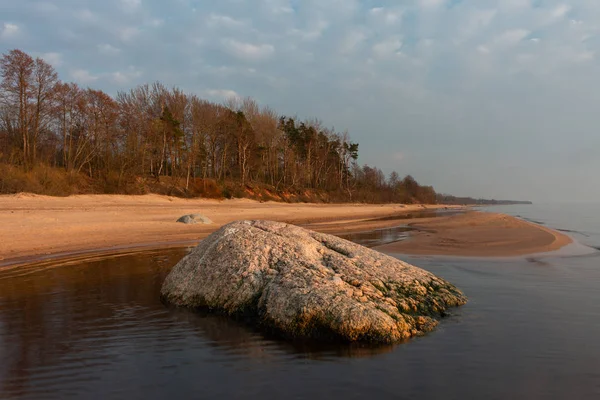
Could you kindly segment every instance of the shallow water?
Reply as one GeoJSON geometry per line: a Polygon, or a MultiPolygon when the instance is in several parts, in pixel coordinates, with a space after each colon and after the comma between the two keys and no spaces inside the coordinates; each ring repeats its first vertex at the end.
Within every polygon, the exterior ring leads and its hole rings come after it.
{"type": "Polygon", "coordinates": [[[414,228],[406,226],[399,226],[397,227],[393,227],[362,232],[355,232],[338,235],[341,238],[355,242],[367,247],[373,247],[391,243],[407,239],[414,228]]]}
{"type": "MultiPolygon", "coordinates": [[[[501,260],[421,258],[402,257],[455,283],[471,298],[468,304],[443,321],[435,332],[400,345],[380,347],[323,345],[277,340],[229,319],[164,307],[158,299],[159,287],[170,268],[185,254],[185,250],[171,250],[112,258],[71,265],[0,270],[0,399],[126,398],[130,399],[199,398],[415,398],[425,399],[484,398],[494,399],[597,398],[600,394],[600,300],[600,252],[583,256],[501,260]]],[[[584,230],[570,225],[560,225],[529,208],[527,218],[539,219],[550,226],[586,232],[589,245],[600,244],[600,225],[588,224],[584,230]]]]}
{"type": "MultiPolygon", "coordinates": [[[[407,239],[410,235],[410,232],[418,230],[408,225],[402,225],[398,226],[360,232],[355,232],[340,234],[338,236],[370,248],[407,239]]],[[[441,209],[439,210],[428,210],[393,216],[373,219],[372,221],[384,221],[403,220],[431,218],[439,216],[449,216],[463,214],[465,210],[447,210],[441,209]]]]}

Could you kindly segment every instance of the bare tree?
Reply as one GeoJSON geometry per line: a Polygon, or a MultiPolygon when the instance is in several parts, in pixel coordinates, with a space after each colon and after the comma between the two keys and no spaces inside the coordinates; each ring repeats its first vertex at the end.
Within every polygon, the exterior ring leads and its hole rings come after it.
{"type": "Polygon", "coordinates": [[[2,81],[0,84],[2,102],[15,105],[16,110],[18,114],[17,127],[21,137],[22,143],[22,161],[27,170],[30,166],[30,132],[31,102],[34,97],[33,84],[33,75],[35,66],[35,62],[31,56],[19,50],[15,49],[4,55],[0,61],[0,70],[2,81]]]}

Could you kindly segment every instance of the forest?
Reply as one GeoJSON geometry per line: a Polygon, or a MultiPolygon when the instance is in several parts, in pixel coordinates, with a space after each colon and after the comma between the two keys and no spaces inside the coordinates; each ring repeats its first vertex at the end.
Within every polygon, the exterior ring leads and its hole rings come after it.
{"type": "Polygon", "coordinates": [[[529,205],[534,204],[530,201],[510,200],[505,200],[485,199],[469,197],[459,197],[451,195],[445,194],[437,194],[437,199],[438,203],[442,204],[455,205],[480,205],[484,206],[489,205],[529,205]]]}
{"type": "Polygon", "coordinates": [[[114,98],[102,91],[62,81],[53,67],[41,58],[34,58],[17,48],[2,55],[0,62],[0,193],[27,192],[59,196],[88,193],[144,194],[156,193],[174,196],[223,198],[246,197],[261,200],[293,201],[394,203],[437,203],[437,197],[433,187],[420,185],[414,178],[393,172],[387,177],[376,167],[358,164],[359,144],[352,141],[347,133],[327,127],[318,119],[301,120],[294,116],[284,116],[250,98],[232,98],[221,104],[205,100],[176,88],[169,88],[158,82],[119,92],[114,98]]]}

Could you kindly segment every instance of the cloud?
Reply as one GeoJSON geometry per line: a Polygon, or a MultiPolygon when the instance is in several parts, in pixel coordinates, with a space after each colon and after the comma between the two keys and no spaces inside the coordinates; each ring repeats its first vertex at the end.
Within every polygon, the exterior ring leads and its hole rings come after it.
{"type": "Polygon", "coordinates": [[[206,22],[210,27],[222,27],[232,29],[239,28],[245,26],[245,23],[241,21],[226,15],[223,15],[212,13],[207,17],[206,22]]]}
{"type": "Polygon", "coordinates": [[[222,43],[226,50],[232,55],[240,59],[251,61],[257,61],[265,59],[271,56],[275,51],[274,45],[268,44],[260,44],[258,45],[244,42],[233,39],[226,39],[222,41],[222,43]]]}
{"type": "Polygon", "coordinates": [[[367,34],[363,31],[359,30],[352,30],[346,34],[343,38],[340,43],[339,49],[340,53],[344,54],[348,54],[354,52],[364,43],[367,38],[367,34]]]}
{"type": "Polygon", "coordinates": [[[146,25],[151,27],[156,28],[163,26],[165,22],[164,19],[160,18],[153,18],[147,21],[146,20],[146,25]]]}
{"type": "Polygon", "coordinates": [[[419,0],[418,2],[421,7],[424,8],[436,8],[446,4],[446,0],[419,0]]]}
{"type": "Polygon", "coordinates": [[[18,35],[20,31],[20,27],[17,25],[13,23],[8,23],[8,22],[3,24],[2,30],[0,34],[0,39],[8,39],[14,37],[18,35]]]}
{"type": "Polygon", "coordinates": [[[83,22],[89,23],[92,22],[97,22],[97,18],[96,16],[91,10],[87,9],[81,9],[73,12],[74,17],[79,20],[83,22]]]}
{"type": "Polygon", "coordinates": [[[482,54],[489,54],[491,52],[489,48],[487,46],[481,45],[477,47],[477,51],[482,54]]]}
{"type": "Polygon", "coordinates": [[[394,24],[400,22],[402,17],[402,13],[398,11],[395,11],[381,7],[371,8],[368,12],[369,16],[379,23],[390,24],[394,24]]]}
{"type": "Polygon", "coordinates": [[[375,44],[372,49],[375,56],[381,58],[389,57],[401,54],[401,50],[403,43],[400,37],[394,36],[395,37],[390,37],[382,41],[375,44]]]}
{"type": "Polygon", "coordinates": [[[302,29],[295,28],[290,31],[292,35],[300,38],[307,41],[313,41],[320,38],[322,36],[329,26],[329,23],[323,19],[318,18],[315,20],[311,20],[308,27],[300,28],[302,29]]]}
{"type": "Polygon", "coordinates": [[[231,98],[241,98],[241,96],[236,92],[232,90],[226,89],[209,89],[204,91],[204,93],[208,96],[212,98],[216,98],[222,100],[227,100],[231,98]]]}
{"type": "Polygon", "coordinates": [[[59,11],[59,7],[56,5],[52,3],[43,1],[44,2],[36,2],[32,5],[34,10],[35,10],[42,13],[53,13],[57,11],[59,11]]]}
{"type": "Polygon", "coordinates": [[[570,6],[566,4],[560,4],[551,11],[551,15],[553,18],[560,19],[564,18],[568,13],[571,9],[571,6],[570,6]]]}
{"type": "Polygon", "coordinates": [[[531,32],[525,29],[513,29],[501,33],[495,37],[493,43],[497,45],[504,46],[509,46],[516,45],[528,36],[531,32]]]}
{"type": "Polygon", "coordinates": [[[121,29],[118,33],[119,38],[124,42],[129,42],[133,40],[140,32],[138,28],[136,27],[129,26],[121,29]]]}
{"type": "Polygon", "coordinates": [[[392,154],[392,159],[397,162],[404,160],[405,156],[406,155],[402,152],[396,152],[392,154]]]}
{"type": "Polygon", "coordinates": [[[143,75],[142,71],[138,70],[135,66],[129,66],[126,70],[122,71],[116,71],[109,74],[109,78],[114,82],[121,85],[130,84],[134,81],[138,79],[143,75]]]}
{"type": "Polygon", "coordinates": [[[142,5],[142,0],[120,0],[121,8],[126,11],[128,12],[132,12],[138,10],[142,5]]]}
{"type": "Polygon", "coordinates": [[[83,69],[74,69],[70,71],[70,77],[78,83],[83,84],[88,84],[96,81],[100,78],[99,77],[92,74],[87,70],[83,69]]]}
{"type": "Polygon", "coordinates": [[[97,48],[100,53],[106,55],[116,55],[120,53],[121,51],[122,50],[118,48],[106,43],[102,44],[97,45],[97,48]]]}
{"type": "Polygon", "coordinates": [[[63,58],[62,54],[57,52],[49,52],[47,53],[43,53],[41,56],[42,59],[51,65],[56,68],[62,66],[64,61],[63,58]]]}

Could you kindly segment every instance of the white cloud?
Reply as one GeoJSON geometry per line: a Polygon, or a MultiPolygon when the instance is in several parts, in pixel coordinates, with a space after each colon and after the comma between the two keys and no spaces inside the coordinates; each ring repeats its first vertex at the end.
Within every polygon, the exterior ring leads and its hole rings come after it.
{"type": "Polygon", "coordinates": [[[282,15],[288,15],[294,13],[294,9],[291,4],[289,0],[262,0],[260,3],[265,12],[272,14],[278,17],[282,15]]]}
{"type": "Polygon", "coordinates": [[[574,61],[577,62],[585,62],[593,60],[595,57],[595,52],[591,51],[585,51],[578,54],[574,57],[574,61]]]}
{"type": "Polygon", "coordinates": [[[476,34],[481,30],[489,27],[492,22],[496,16],[498,12],[496,9],[488,9],[484,10],[474,10],[468,15],[466,24],[459,28],[467,35],[472,35],[476,34]]]}
{"type": "Polygon", "coordinates": [[[146,20],[146,25],[151,26],[149,27],[157,28],[163,26],[165,22],[163,19],[157,18],[153,18],[147,21],[146,20]]]}
{"type": "Polygon", "coordinates": [[[73,12],[74,17],[79,20],[87,23],[94,22],[98,21],[96,16],[91,10],[87,9],[81,9],[73,12]]]}
{"type": "Polygon", "coordinates": [[[327,29],[329,27],[329,23],[323,19],[315,19],[317,20],[311,21],[310,26],[302,29],[295,28],[290,31],[290,35],[301,38],[302,40],[311,41],[321,38],[323,34],[327,29]]]}
{"type": "Polygon", "coordinates": [[[445,4],[447,0],[419,0],[419,5],[423,8],[437,8],[445,4]]]}
{"type": "Polygon", "coordinates": [[[0,39],[6,39],[14,37],[19,34],[20,30],[19,26],[13,23],[5,23],[4,22],[2,31],[0,34],[0,39]]]}
{"type": "Polygon", "coordinates": [[[142,0],[120,0],[121,6],[122,9],[128,12],[132,12],[135,11],[140,8],[142,4],[142,0]]]}
{"type": "Polygon", "coordinates": [[[107,55],[115,55],[120,53],[121,51],[120,49],[109,44],[105,43],[106,44],[99,44],[97,47],[98,51],[102,54],[107,55]]]}
{"type": "Polygon", "coordinates": [[[512,46],[517,44],[527,37],[531,32],[525,29],[513,29],[501,33],[494,38],[494,44],[504,46],[512,46]]]}
{"type": "Polygon", "coordinates": [[[499,8],[504,9],[514,10],[517,9],[523,9],[531,7],[532,3],[531,5],[532,0],[503,0],[498,2],[499,4],[498,3],[499,8]]]}
{"type": "Polygon", "coordinates": [[[345,35],[340,44],[339,49],[340,53],[344,54],[348,54],[353,52],[357,50],[365,41],[367,37],[366,33],[360,30],[352,30],[345,35]]]}
{"type": "Polygon", "coordinates": [[[204,91],[204,93],[208,96],[213,98],[217,98],[222,100],[226,100],[232,98],[241,98],[241,96],[236,92],[232,90],[226,89],[209,89],[204,91]]]}
{"type": "Polygon", "coordinates": [[[244,22],[241,21],[226,15],[222,15],[213,13],[210,13],[206,20],[207,24],[212,27],[224,27],[230,29],[235,28],[239,28],[245,25],[244,22]]]}
{"type": "Polygon", "coordinates": [[[265,59],[271,56],[275,51],[274,45],[268,44],[254,44],[243,42],[233,39],[226,39],[222,42],[228,52],[234,56],[241,59],[251,61],[256,61],[265,59]]]}
{"type": "Polygon", "coordinates": [[[489,48],[487,46],[481,45],[477,47],[477,51],[482,54],[489,54],[491,52],[489,48]]]}
{"type": "Polygon", "coordinates": [[[134,27],[126,27],[122,29],[121,29],[118,34],[120,39],[124,42],[128,42],[135,38],[139,33],[139,29],[134,27]]]}
{"type": "Polygon", "coordinates": [[[49,52],[41,55],[41,58],[51,65],[56,68],[61,66],[62,64],[63,66],[63,58],[61,53],[55,52],[49,52]]]}
{"type": "Polygon", "coordinates": [[[402,40],[396,36],[394,37],[390,37],[386,39],[375,44],[372,49],[375,56],[381,58],[397,55],[400,55],[403,44],[402,40]]]}
{"type": "Polygon", "coordinates": [[[396,152],[392,154],[392,156],[393,160],[398,162],[404,160],[405,156],[405,154],[401,152],[396,152]]]}
{"type": "Polygon", "coordinates": [[[117,71],[110,74],[109,77],[113,82],[121,85],[128,84],[142,76],[142,72],[133,66],[130,66],[127,70],[123,71],[117,71]]]}
{"type": "Polygon", "coordinates": [[[72,79],[79,83],[84,84],[88,84],[98,80],[99,77],[92,74],[87,70],[85,69],[74,69],[70,71],[70,75],[72,79]]]}
{"type": "Polygon", "coordinates": [[[49,2],[44,1],[42,2],[37,2],[33,4],[33,8],[37,11],[43,13],[52,13],[58,11],[59,11],[59,7],[54,4],[49,2]]]}
{"type": "Polygon", "coordinates": [[[566,4],[561,4],[554,8],[551,13],[552,17],[556,18],[557,19],[561,19],[565,17],[571,9],[571,6],[570,6],[566,4]]]}
{"type": "Polygon", "coordinates": [[[398,11],[395,11],[381,7],[375,7],[368,11],[369,16],[377,22],[387,24],[394,24],[399,23],[402,17],[402,13],[398,11]]]}

